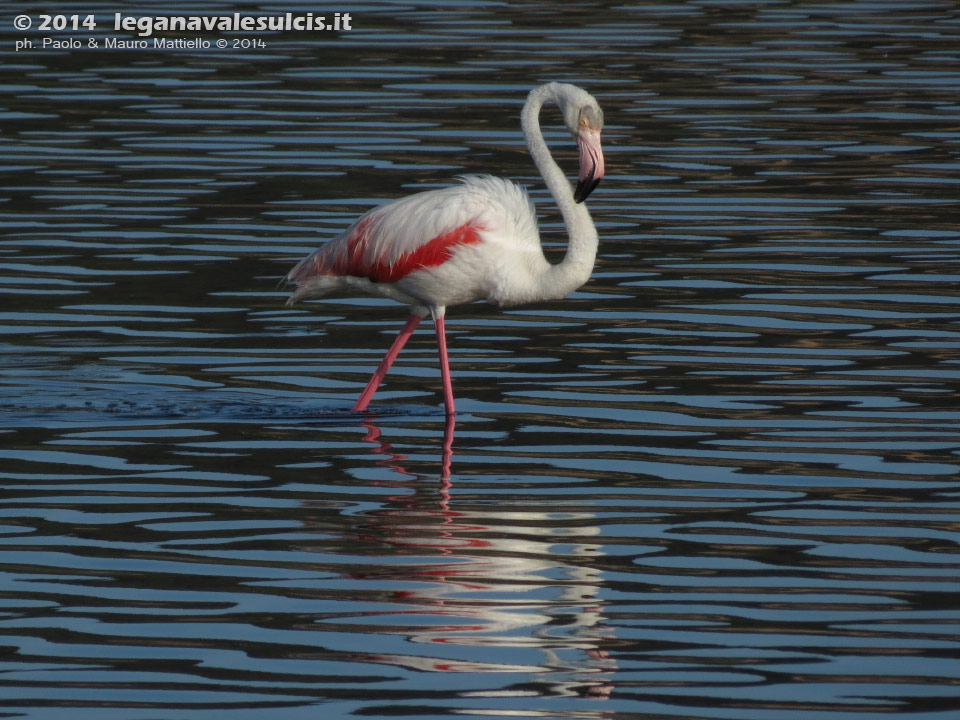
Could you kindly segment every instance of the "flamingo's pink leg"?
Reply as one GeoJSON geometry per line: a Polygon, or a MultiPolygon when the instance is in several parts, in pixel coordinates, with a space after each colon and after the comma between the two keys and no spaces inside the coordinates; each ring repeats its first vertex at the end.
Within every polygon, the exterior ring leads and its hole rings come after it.
{"type": "Polygon", "coordinates": [[[419,315],[411,313],[406,322],[355,404],[353,410],[359,412],[365,411],[380,384],[396,358],[422,319],[419,315]]]}
{"type": "Polygon", "coordinates": [[[444,398],[444,402],[447,415],[455,415],[454,400],[445,334],[445,320],[443,315],[435,317],[435,326],[440,359],[441,370],[444,398]]]}

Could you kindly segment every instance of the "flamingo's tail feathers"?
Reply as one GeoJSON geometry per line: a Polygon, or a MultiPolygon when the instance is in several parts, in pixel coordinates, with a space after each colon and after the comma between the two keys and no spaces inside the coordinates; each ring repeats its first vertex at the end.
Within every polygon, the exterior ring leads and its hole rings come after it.
{"type": "Polygon", "coordinates": [[[287,284],[296,284],[297,288],[286,302],[288,306],[305,299],[323,296],[340,286],[342,282],[335,276],[330,275],[326,255],[322,248],[304,259],[299,263],[285,276],[281,282],[287,284]]]}
{"type": "Polygon", "coordinates": [[[294,280],[297,284],[297,288],[286,301],[286,305],[289,306],[302,300],[321,297],[331,292],[344,286],[344,282],[340,277],[325,275],[317,275],[301,280],[294,280]]]}

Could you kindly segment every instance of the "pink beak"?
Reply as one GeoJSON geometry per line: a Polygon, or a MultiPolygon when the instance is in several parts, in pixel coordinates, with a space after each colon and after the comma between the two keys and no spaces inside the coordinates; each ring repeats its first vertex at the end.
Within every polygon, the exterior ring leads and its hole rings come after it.
{"type": "Polygon", "coordinates": [[[577,203],[581,203],[590,195],[604,175],[605,168],[600,139],[600,131],[582,127],[577,134],[580,167],[577,187],[574,194],[574,198],[577,203]]]}

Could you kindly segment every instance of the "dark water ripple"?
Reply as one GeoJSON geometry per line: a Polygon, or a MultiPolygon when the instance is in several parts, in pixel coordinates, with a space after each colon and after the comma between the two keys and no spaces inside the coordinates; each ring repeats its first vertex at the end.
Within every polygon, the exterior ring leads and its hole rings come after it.
{"type": "MultiPolygon", "coordinates": [[[[356,4],[353,31],[322,39],[275,33],[261,51],[31,51],[1,45],[0,222],[0,713],[28,718],[304,718],[349,716],[770,719],[941,718],[958,712],[960,381],[960,230],[955,222],[960,112],[955,3],[856,1],[810,3],[587,3],[561,10],[538,3],[356,4]],[[565,302],[495,311],[478,305],[451,310],[448,326],[459,411],[455,426],[442,416],[432,330],[418,331],[364,418],[348,411],[404,315],[382,300],[350,296],[288,309],[276,280],[298,259],[373,204],[466,173],[491,171],[526,182],[539,205],[549,255],[562,255],[563,229],[524,151],[516,120],[526,90],[546,79],[574,80],[597,94],[606,111],[607,178],[589,203],[603,239],[594,279],[565,302]]],[[[61,12],[141,14],[143,9],[66,1],[61,12]]],[[[546,132],[565,168],[576,160],[564,133],[553,124],[546,132]]],[[[297,0],[262,12],[315,11],[297,0]]],[[[174,2],[164,12],[196,12],[196,6],[174,2]]]]}

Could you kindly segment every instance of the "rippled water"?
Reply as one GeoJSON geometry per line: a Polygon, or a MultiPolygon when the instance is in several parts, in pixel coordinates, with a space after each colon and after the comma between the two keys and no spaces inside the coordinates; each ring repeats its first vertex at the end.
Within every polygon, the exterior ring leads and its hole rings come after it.
{"type": "MultiPolygon", "coordinates": [[[[350,33],[263,35],[268,47],[249,51],[14,51],[14,34],[4,39],[0,198],[0,714],[34,718],[483,717],[813,719],[944,718],[960,710],[959,542],[960,230],[956,206],[960,131],[960,12],[954,2],[584,3],[562,9],[543,3],[356,4],[350,33]],[[529,87],[551,78],[583,84],[605,107],[608,177],[588,202],[603,238],[594,279],[568,300],[499,312],[480,305],[452,309],[447,318],[459,416],[444,421],[432,328],[419,330],[363,418],[350,407],[406,314],[383,300],[348,296],[287,309],[278,278],[369,206],[468,173],[493,171],[531,186],[552,258],[563,252],[563,228],[522,146],[517,113],[529,87]]],[[[96,12],[104,25],[128,4],[61,3],[62,12],[96,12]]],[[[571,174],[576,153],[554,124],[547,134],[571,174]]],[[[260,8],[262,12],[314,10],[303,2],[260,8]]],[[[22,8],[3,2],[4,31],[22,8]]]]}

